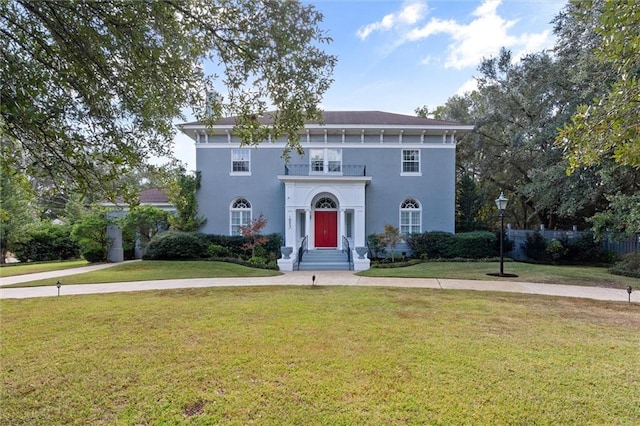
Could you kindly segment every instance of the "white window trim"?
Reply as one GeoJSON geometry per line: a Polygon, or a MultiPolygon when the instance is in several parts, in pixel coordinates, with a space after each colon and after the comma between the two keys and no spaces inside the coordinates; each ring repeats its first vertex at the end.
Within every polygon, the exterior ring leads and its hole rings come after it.
{"type": "MultiPolygon", "coordinates": [[[[402,213],[404,212],[417,213],[419,221],[418,227],[418,231],[414,233],[418,233],[422,233],[422,204],[417,198],[413,197],[405,197],[400,204],[399,213],[399,229],[404,240],[407,235],[414,234],[412,233],[402,233],[402,213]],[[403,208],[402,206],[408,199],[412,199],[417,203],[419,207],[414,209],[403,208]]],[[[409,226],[411,230],[412,225],[410,220],[409,226]]]]}
{"type": "Polygon", "coordinates": [[[400,151],[401,160],[400,165],[401,165],[400,176],[422,176],[422,159],[421,150],[416,148],[405,148],[400,151]],[[404,159],[404,151],[418,151],[418,166],[419,172],[405,172],[404,169],[405,160],[404,159]]]}
{"type": "Polygon", "coordinates": [[[240,223],[240,227],[248,225],[252,221],[253,217],[253,207],[251,203],[247,198],[243,197],[236,197],[232,202],[229,209],[229,235],[232,236],[241,234],[234,234],[233,214],[235,212],[240,212],[242,219],[242,212],[249,212],[248,222],[245,224],[240,223]],[[250,207],[246,208],[233,208],[234,204],[241,199],[246,200],[250,207]]]}
{"type": "Polygon", "coordinates": [[[247,148],[232,148],[230,155],[230,171],[229,176],[251,176],[251,150],[247,148]],[[248,167],[249,171],[233,171],[234,153],[239,150],[245,150],[248,155],[247,161],[248,163],[248,167]]]}
{"type": "Polygon", "coordinates": [[[342,148],[313,148],[313,150],[323,151],[322,159],[323,163],[323,170],[319,171],[313,170],[313,165],[314,161],[311,155],[309,157],[309,175],[334,175],[341,176],[343,173],[342,152],[342,148]],[[329,151],[335,151],[339,153],[339,157],[340,171],[330,171],[329,168],[330,159],[329,161],[329,151]]]}

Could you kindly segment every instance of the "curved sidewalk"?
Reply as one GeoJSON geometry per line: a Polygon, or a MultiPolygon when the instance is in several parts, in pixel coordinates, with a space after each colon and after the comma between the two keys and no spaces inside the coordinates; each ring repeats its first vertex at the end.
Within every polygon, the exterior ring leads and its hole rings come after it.
{"type": "MultiPolygon", "coordinates": [[[[324,286],[352,286],[403,287],[506,292],[581,298],[600,300],[628,302],[627,290],[597,287],[545,284],[494,280],[490,281],[423,278],[383,278],[358,276],[351,272],[324,271],[312,272],[294,271],[270,277],[178,279],[113,283],[105,284],[61,285],[60,296],[74,295],[189,288],[247,286],[272,286],[276,285],[307,286],[312,285],[312,277],[316,276],[315,285],[324,286]]],[[[59,290],[54,285],[44,287],[0,288],[0,299],[13,299],[57,296],[59,290]]],[[[640,291],[634,291],[631,295],[631,302],[640,303],[640,291]]],[[[30,280],[36,279],[33,274],[29,276],[30,280]]],[[[3,285],[9,283],[3,279],[3,285]]],[[[52,279],[54,273],[49,273],[52,279]]]]}

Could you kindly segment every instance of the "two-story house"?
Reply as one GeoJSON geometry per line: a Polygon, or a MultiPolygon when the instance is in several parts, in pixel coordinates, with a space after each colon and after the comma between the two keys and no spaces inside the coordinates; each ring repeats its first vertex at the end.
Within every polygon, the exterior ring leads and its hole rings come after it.
{"type": "MultiPolygon", "coordinates": [[[[307,123],[301,136],[304,155],[293,154],[287,164],[282,158],[285,142],[281,140],[263,142],[257,147],[241,146],[239,139],[233,135],[234,118],[221,119],[210,129],[198,122],[182,124],[180,129],[196,142],[196,168],[201,174],[201,187],[197,194],[199,213],[208,219],[201,230],[205,233],[234,235],[261,212],[268,221],[264,233],[281,233],[285,242],[284,257],[278,262],[282,270],[291,270],[296,263],[300,247],[310,252],[329,249],[344,250],[348,247],[353,256],[354,269],[367,269],[370,261],[354,250],[366,246],[367,235],[383,232],[385,224],[393,224],[403,234],[430,231],[454,232],[455,214],[455,156],[456,140],[462,135],[471,131],[473,126],[458,123],[376,111],[325,111],[322,123],[307,123]]],[[[267,113],[262,119],[268,126],[270,117],[267,113]]]]}

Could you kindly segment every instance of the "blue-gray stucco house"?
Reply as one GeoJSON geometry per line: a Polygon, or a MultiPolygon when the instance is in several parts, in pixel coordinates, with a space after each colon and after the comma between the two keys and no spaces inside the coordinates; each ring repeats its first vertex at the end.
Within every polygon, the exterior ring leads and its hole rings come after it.
{"type": "MultiPolygon", "coordinates": [[[[473,126],[447,121],[375,111],[324,111],[322,123],[307,123],[301,135],[304,155],[293,154],[287,163],[282,159],[285,140],[265,141],[256,147],[242,146],[233,132],[235,118],[222,119],[210,128],[199,122],[181,124],[180,129],[195,141],[196,149],[196,169],[201,175],[201,186],[197,194],[199,213],[207,219],[200,231],[205,233],[233,235],[239,233],[239,228],[262,213],[268,221],[263,233],[280,233],[284,239],[284,245],[293,249],[292,255],[277,262],[282,270],[292,270],[301,243],[310,251],[328,249],[344,250],[348,246],[354,253],[354,270],[369,268],[369,260],[355,255],[355,248],[365,246],[368,235],[382,232],[386,223],[399,228],[402,234],[430,231],[454,232],[455,216],[455,160],[457,139],[472,130],[473,126]]],[[[269,125],[269,114],[264,114],[264,123],[269,125]]]]}

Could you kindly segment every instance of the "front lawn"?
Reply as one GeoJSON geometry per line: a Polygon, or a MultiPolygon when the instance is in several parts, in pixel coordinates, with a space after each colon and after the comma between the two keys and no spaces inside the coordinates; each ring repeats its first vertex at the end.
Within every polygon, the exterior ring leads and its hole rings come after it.
{"type": "Polygon", "coordinates": [[[8,277],[27,274],[60,270],[73,268],[77,267],[88,266],[89,264],[86,260],[82,259],[80,260],[76,260],[52,262],[22,263],[16,263],[3,265],[0,268],[0,276],[4,277],[8,277]]]}
{"type": "MultiPolygon", "coordinates": [[[[65,285],[139,281],[173,279],[205,278],[212,277],[247,277],[272,276],[280,274],[279,271],[251,268],[231,263],[211,261],[139,261],[137,262],[125,263],[113,266],[106,269],[69,276],[61,277],[60,281],[65,285]]],[[[55,285],[56,280],[48,279],[10,285],[3,287],[26,287],[55,285]]]]}
{"type": "Polygon", "coordinates": [[[518,278],[497,278],[486,274],[499,272],[499,262],[426,262],[410,266],[398,268],[374,268],[358,273],[363,276],[384,277],[415,278],[439,278],[485,280],[498,280],[502,279],[511,281],[606,287],[623,289],[630,285],[636,289],[640,289],[640,279],[610,274],[605,267],[544,265],[510,261],[504,263],[504,273],[518,274],[518,278]]]}
{"type": "Polygon", "coordinates": [[[510,424],[640,425],[640,364],[639,349],[640,312],[636,304],[526,295],[437,290],[340,287],[252,287],[194,289],[1,301],[1,424],[21,425],[48,424],[156,424],[303,425],[510,424]]]}

